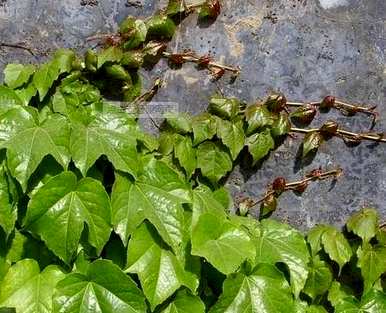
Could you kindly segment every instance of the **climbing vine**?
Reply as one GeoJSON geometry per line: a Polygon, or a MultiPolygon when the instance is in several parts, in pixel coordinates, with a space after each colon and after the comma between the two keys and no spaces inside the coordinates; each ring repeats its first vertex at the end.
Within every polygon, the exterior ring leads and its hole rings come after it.
{"type": "Polygon", "coordinates": [[[209,0],[198,6],[187,7],[183,1],[172,0],[164,10],[145,20],[125,18],[116,34],[99,34],[88,39],[100,43],[102,49],[88,50],[82,58],[70,50],[58,50],[47,63],[40,65],[8,64],[4,72],[4,83],[0,90],[0,312],[124,312],[193,313],[284,312],[288,313],[359,312],[386,312],[386,232],[375,209],[364,208],[351,217],[342,231],[327,225],[318,225],[304,235],[290,226],[268,218],[276,208],[281,193],[290,191],[302,193],[310,183],[325,179],[337,179],[342,173],[341,169],[315,169],[297,181],[289,182],[283,177],[276,177],[260,199],[246,199],[237,208],[237,214],[231,213],[232,199],[224,185],[227,177],[237,163],[252,167],[264,161],[292,133],[304,133],[301,157],[310,158],[323,142],[334,136],[340,137],[349,145],[356,145],[367,139],[382,144],[386,141],[383,135],[369,131],[358,133],[341,128],[335,121],[327,121],[319,128],[306,128],[319,110],[337,109],[348,115],[359,113],[370,115],[375,123],[377,114],[374,108],[351,104],[328,96],[320,102],[304,103],[290,102],[281,94],[271,94],[265,101],[251,104],[216,94],[210,99],[207,111],[195,116],[177,112],[167,112],[157,138],[143,131],[135,114],[128,114],[126,108],[146,104],[162,87],[162,80],[156,80],[151,90],[143,91],[139,69],[157,63],[160,58],[167,58],[171,65],[181,66],[188,61],[208,70],[214,79],[220,79],[227,72],[236,77],[240,68],[218,63],[210,55],[200,56],[191,51],[168,53],[167,44],[172,37],[181,18],[198,9],[200,19],[215,19],[220,13],[220,1],[209,0]],[[249,213],[254,206],[260,206],[260,220],[251,217],[249,213]],[[110,100],[119,100],[123,107],[112,104],[110,100]]]}

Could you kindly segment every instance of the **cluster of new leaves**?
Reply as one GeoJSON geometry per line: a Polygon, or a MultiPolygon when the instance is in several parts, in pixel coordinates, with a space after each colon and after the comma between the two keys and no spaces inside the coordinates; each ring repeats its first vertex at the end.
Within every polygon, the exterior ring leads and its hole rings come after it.
{"type": "MultiPolygon", "coordinates": [[[[171,17],[181,13],[183,1],[171,1],[167,11],[145,21],[126,18],[117,37],[109,37],[108,47],[99,53],[88,51],[83,60],[68,50],[58,50],[52,60],[41,66],[10,64],[5,69],[5,85],[0,87],[0,311],[23,312],[180,313],[252,313],[379,312],[385,312],[386,233],[378,227],[377,212],[368,208],[350,218],[344,234],[329,226],[316,226],[306,237],[287,225],[271,220],[257,220],[230,214],[230,196],[223,186],[224,180],[242,154],[256,163],[264,159],[291,129],[288,115],[280,109],[283,103],[279,97],[270,97],[264,104],[247,106],[236,100],[216,96],[211,99],[208,111],[195,117],[169,112],[158,139],[140,130],[135,116],[107,102],[103,96],[131,100],[141,93],[137,68],[159,54],[161,42],[153,38],[169,39],[176,28],[171,17]]],[[[218,14],[218,1],[206,1],[201,16],[215,18],[218,14]]]]}

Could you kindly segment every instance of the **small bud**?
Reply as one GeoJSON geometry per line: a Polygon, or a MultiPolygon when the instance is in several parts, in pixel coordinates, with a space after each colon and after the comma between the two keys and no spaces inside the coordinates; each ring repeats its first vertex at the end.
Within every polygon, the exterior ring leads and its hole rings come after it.
{"type": "Polygon", "coordinates": [[[336,135],[337,132],[339,127],[337,123],[334,121],[328,121],[324,123],[320,129],[320,131],[323,135],[328,136],[332,136],[336,135]]]}
{"type": "Polygon", "coordinates": [[[177,65],[181,65],[185,62],[184,61],[183,55],[179,54],[172,54],[171,56],[170,54],[169,60],[172,64],[177,65]]]}
{"type": "Polygon", "coordinates": [[[346,145],[350,147],[352,147],[360,145],[362,141],[362,139],[359,135],[357,136],[343,137],[343,139],[346,145]]]}
{"type": "Polygon", "coordinates": [[[332,96],[326,96],[320,104],[320,109],[325,110],[327,110],[333,107],[334,107],[336,98],[332,96]]]}
{"type": "Polygon", "coordinates": [[[271,112],[278,113],[285,109],[287,102],[287,101],[284,95],[280,94],[273,94],[269,96],[264,104],[271,112]]]}
{"type": "Polygon", "coordinates": [[[291,119],[292,119],[300,124],[307,124],[311,123],[315,116],[317,112],[315,106],[311,105],[312,104],[308,104],[302,107],[301,107],[295,111],[291,114],[291,119]]]}
{"type": "Polygon", "coordinates": [[[268,216],[277,209],[277,199],[274,195],[270,194],[262,203],[260,209],[260,219],[261,219],[268,216]]]}
{"type": "Polygon", "coordinates": [[[286,186],[286,182],[285,178],[281,177],[278,177],[273,181],[272,188],[275,192],[279,194],[283,192],[285,190],[286,186]]]}
{"type": "Polygon", "coordinates": [[[299,184],[295,187],[293,189],[295,192],[302,193],[307,189],[308,185],[308,183],[304,181],[305,182],[303,182],[299,184]]]}
{"type": "Polygon", "coordinates": [[[202,56],[198,59],[197,64],[201,67],[207,67],[211,61],[211,57],[209,55],[205,55],[203,56],[202,56]]]}

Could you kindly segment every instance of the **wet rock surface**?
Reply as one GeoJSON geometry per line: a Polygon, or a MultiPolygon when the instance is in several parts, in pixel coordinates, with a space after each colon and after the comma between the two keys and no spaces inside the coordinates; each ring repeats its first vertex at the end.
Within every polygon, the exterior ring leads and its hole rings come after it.
{"type": "MultiPolygon", "coordinates": [[[[233,84],[228,76],[215,83],[211,82],[206,71],[199,71],[192,65],[185,65],[179,70],[170,69],[163,60],[152,71],[142,71],[148,87],[156,76],[165,80],[165,88],[161,89],[153,101],[174,103],[182,111],[197,113],[205,109],[211,95],[220,90],[227,96],[234,96],[250,103],[263,98],[272,90],[283,92],[291,100],[318,100],[328,94],[333,94],[348,101],[377,105],[380,115],[375,131],[386,130],[386,62],[385,58],[386,36],[386,2],[382,0],[321,0],[317,1],[297,0],[223,0],[223,11],[215,23],[208,25],[199,24],[194,14],[184,20],[169,47],[169,51],[193,50],[200,54],[211,53],[216,59],[228,64],[239,65],[242,71],[240,76],[233,84]]],[[[226,181],[236,200],[245,197],[260,198],[271,181],[279,175],[295,181],[311,170],[320,166],[329,169],[341,166],[345,174],[335,185],[328,181],[313,183],[301,197],[289,192],[280,198],[278,210],[274,216],[301,229],[306,229],[318,223],[342,225],[350,214],[364,206],[375,206],[386,219],[386,146],[366,143],[354,148],[346,147],[341,140],[335,138],[324,144],[311,164],[302,164],[297,158],[301,140],[300,136],[295,139],[287,139],[281,147],[272,153],[269,158],[252,171],[237,167],[226,181]]],[[[0,0],[0,42],[23,44],[39,52],[34,56],[23,50],[8,48],[0,48],[0,70],[9,62],[37,63],[45,59],[51,51],[61,47],[73,48],[81,52],[91,45],[85,39],[94,34],[114,31],[119,23],[126,15],[147,16],[164,5],[166,1],[143,0],[139,1],[109,0],[90,1],[28,0],[0,0]]],[[[318,126],[328,119],[337,119],[342,127],[358,131],[368,129],[371,123],[370,118],[364,115],[348,118],[335,111],[331,111],[327,114],[319,114],[311,126],[318,126]]],[[[153,127],[145,118],[144,127],[153,127]]]]}

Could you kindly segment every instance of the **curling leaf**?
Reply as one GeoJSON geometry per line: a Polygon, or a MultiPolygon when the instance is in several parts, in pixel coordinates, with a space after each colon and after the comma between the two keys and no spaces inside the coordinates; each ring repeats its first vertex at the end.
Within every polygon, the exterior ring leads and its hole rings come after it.
{"type": "Polygon", "coordinates": [[[348,230],[351,231],[363,239],[364,242],[369,242],[376,234],[378,230],[379,219],[377,211],[373,209],[365,208],[350,217],[346,225],[348,230]]]}
{"type": "Polygon", "coordinates": [[[267,155],[270,151],[270,150],[274,148],[274,141],[272,137],[269,129],[267,129],[262,132],[258,133],[257,133],[247,138],[246,143],[248,147],[248,149],[253,158],[253,165],[255,164],[267,155]]]}

